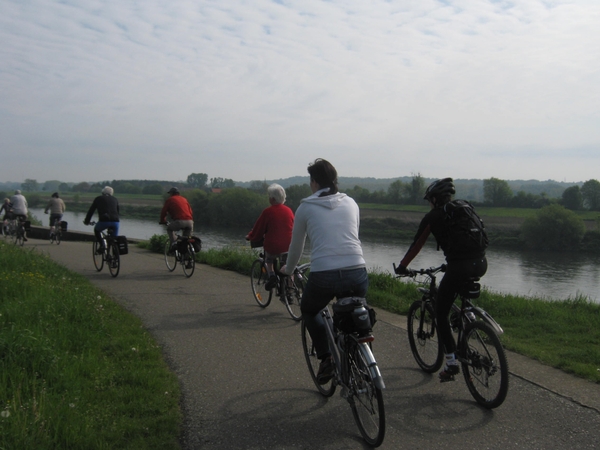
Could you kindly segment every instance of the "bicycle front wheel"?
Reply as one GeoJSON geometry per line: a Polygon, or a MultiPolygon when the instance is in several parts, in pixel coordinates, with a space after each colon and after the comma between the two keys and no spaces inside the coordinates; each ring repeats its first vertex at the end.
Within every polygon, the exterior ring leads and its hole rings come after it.
{"type": "Polygon", "coordinates": [[[264,263],[261,259],[257,259],[252,263],[250,278],[251,276],[251,282],[252,292],[257,303],[262,307],[266,307],[270,304],[272,297],[272,290],[269,291],[265,290],[264,286],[268,280],[268,273],[264,263]]]}
{"type": "Polygon", "coordinates": [[[119,247],[116,242],[107,248],[107,262],[111,276],[113,277],[117,277],[119,273],[120,269],[120,260],[119,247]]]}
{"type": "Polygon", "coordinates": [[[371,374],[367,361],[360,344],[353,340],[348,340],[349,344],[347,349],[348,365],[348,375],[349,399],[354,418],[361,434],[367,443],[371,446],[376,447],[380,446],[383,441],[385,434],[385,413],[381,389],[376,386],[371,374]]]}
{"type": "Polygon", "coordinates": [[[195,270],[195,252],[192,244],[190,242],[187,247],[187,251],[182,254],[182,260],[181,264],[185,275],[188,278],[192,276],[195,270]]]}
{"type": "Polygon", "coordinates": [[[103,269],[104,263],[104,256],[101,252],[99,255],[97,249],[101,247],[98,241],[94,241],[93,246],[93,260],[97,271],[99,272],[103,269]]]}
{"type": "Polygon", "coordinates": [[[317,375],[321,360],[319,360],[312,340],[304,322],[302,320],[301,329],[301,333],[304,355],[308,366],[309,372],[314,383],[318,390],[323,396],[328,397],[332,396],[335,392],[336,386],[334,377],[327,383],[322,385],[317,382],[317,375]]]}
{"type": "Polygon", "coordinates": [[[420,300],[414,302],[409,309],[407,324],[409,342],[411,350],[416,361],[423,371],[429,373],[433,373],[439,370],[442,366],[444,357],[442,345],[437,336],[437,329],[435,324],[433,307],[429,304],[420,300]]]}
{"type": "Polygon", "coordinates": [[[301,302],[304,289],[304,286],[302,281],[293,276],[289,277],[285,280],[286,285],[285,294],[285,305],[291,317],[296,321],[301,321],[301,302]]]}
{"type": "Polygon", "coordinates": [[[171,272],[175,270],[177,263],[176,251],[175,250],[171,252],[170,250],[171,244],[170,245],[170,240],[167,239],[164,250],[165,262],[168,269],[171,272]]]}
{"type": "Polygon", "coordinates": [[[463,339],[459,349],[464,377],[468,388],[471,394],[477,402],[488,409],[492,409],[501,405],[507,396],[509,382],[507,358],[499,338],[489,325],[479,320],[468,324],[465,328],[463,339]]]}
{"type": "Polygon", "coordinates": [[[61,241],[61,233],[59,230],[55,235],[56,244],[59,245],[60,245],[61,241]]]}
{"type": "Polygon", "coordinates": [[[22,230],[21,229],[17,229],[14,235],[14,244],[18,246],[23,246],[24,244],[24,234],[22,230]]]}

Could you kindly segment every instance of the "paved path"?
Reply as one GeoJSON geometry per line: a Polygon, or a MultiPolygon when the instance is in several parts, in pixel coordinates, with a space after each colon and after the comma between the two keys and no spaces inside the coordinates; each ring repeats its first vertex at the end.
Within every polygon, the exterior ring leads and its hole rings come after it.
{"type": "MultiPolygon", "coordinates": [[[[276,300],[265,310],[254,302],[247,277],[199,264],[192,278],[186,280],[179,266],[172,274],[167,271],[162,256],[130,246],[130,254],[123,257],[120,276],[113,280],[106,270],[98,274],[93,267],[90,243],[64,242],[59,246],[31,238],[25,248],[35,247],[70,269],[87,277],[130,311],[140,317],[164,349],[165,356],[181,382],[185,420],[181,447],[188,449],[365,449],[347,404],[338,394],[326,400],[315,391],[303,358],[298,324],[290,319],[283,305],[276,300]]],[[[411,355],[404,327],[406,318],[379,311],[375,334],[374,351],[387,387],[384,393],[388,431],[382,449],[476,448],[495,449],[600,449],[600,386],[567,375],[515,354],[508,354],[511,372],[509,393],[504,405],[492,411],[482,409],[474,402],[462,380],[443,384],[418,369],[411,355]]]]}

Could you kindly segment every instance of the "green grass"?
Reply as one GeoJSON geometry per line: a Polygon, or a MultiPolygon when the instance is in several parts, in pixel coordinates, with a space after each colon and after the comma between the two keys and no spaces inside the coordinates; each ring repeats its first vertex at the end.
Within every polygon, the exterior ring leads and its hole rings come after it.
{"type": "Polygon", "coordinates": [[[128,313],[85,279],[50,261],[47,257],[0,242],[0,282],[4,291],[0,308],[0,359],[2,363],[0,374],[0,449],[25,448],[45,449],[54,448],[97,449],[138,448],[149,449],[179,448],[178,440],[181,423],[179,407],[180,394],[177,380],[165,364],[160,348],[135,316],[128,313]]]}

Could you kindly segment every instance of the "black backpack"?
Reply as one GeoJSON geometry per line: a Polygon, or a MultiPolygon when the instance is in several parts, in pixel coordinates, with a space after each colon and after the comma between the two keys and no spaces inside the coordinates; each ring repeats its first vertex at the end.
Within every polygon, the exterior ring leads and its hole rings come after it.
{"type": "Polygon", "coordinates": [[[469,202],[464,200],[454,200],[445,204],[443,208],[445,215],[445,222],[447,242],[448,243],[445,252],[450,255],[471,254],[483,253],[488,245],[488,239],[483,222],[469,202]]]}

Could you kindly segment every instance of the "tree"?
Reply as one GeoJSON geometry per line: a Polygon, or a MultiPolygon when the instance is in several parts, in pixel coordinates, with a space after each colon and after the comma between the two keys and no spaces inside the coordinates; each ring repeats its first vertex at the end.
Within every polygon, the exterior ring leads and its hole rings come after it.
{"type": "Polygon", "coordinates": [[[407,185],[406,185],[400,180],[395,180],[388,188],[387,194],[390,203],[394,204],[398,204],[402,203],[403,194],[406,190],[407,185]]]}
{"type": "Polygon", "coordinates": [[[584,206],[586,206],[589,210],[596,211],[600,210],[600,181],[593,179],[587,181],[582,185],[581,190],[583,201],[584,206]]]}
{"type": "Polygon", "coordinates": [[[219,188],[223,189],[235,187],[235,182],[231,179],[227,179],[220,177],[214,177],[216,178],[211,178],[210,182],[211,188],[219,188]]]}
{"type": "Polygon", "coordinates": [[[513,196],[513,192],[506,181],[491,177],[493,178],[483,180],[484,201],[496,207],[503,206],[508,206],[513,196]]]}
{"type": "Polygon", "coordinates": [[[196,188],[201,188],[205,187],[208,179],[208,175],[204,173],[193,173],[187,176],[187,183],[189,187],[196,188]]]}
{"type": "Polygon", "coordinates": [[[31,192],[40,190],[39,189],[39,183],[34,179],[26,179],[21,185],[21,189],[26,192],[31,192]]]}
{"type": "Polygon", "coordinates": [[[565,190],[562,195],[562,203],[565,208],[572,210],[581,210],[583,207],[583,198],[580,187],[577,184],[566,189],[565,190]]]}
{"type": "Polygon", "coordinates": [[[91,186],[86,182],[82,182],[72,186],[71,190],[74,192],[89,192],[91,188],[91,186]]]}
{"type": "Polygon", "coordinates": [[[425,181],[419,172],[417,175],[413,174],[412,179],[410,184],[405,185],[405,190],[407,197],[408,204],[417,205],[422,204],[425,191],[425,181]]]}
{"type": "Polygon", "coordinates": [[[252,180],[248,189],[254,192],[261,193],[266,193],[269,185],[264,181],[262,181],[254,180],[253,182],[252,180]]]}
{"type": "Polygon", "coordinates": [[[67,192],[71,190],[69,184],[65,183],[61,183],[58,187],[58,191],[63,192],[67,192]]]}
{"type": "Polygon", "coordinates": [[[285,204],[291,208],[295,212],[300,204],[301,200],[311,195],[312,192],[308,184],[299,185],[295,184],[297,185],[292,185],[286,188],[286,202],[285,204]]]}
{"type": "Polygon", "coordinates": [[[211,219],[211,225],[215,226],[236,227],[243,227],[250,230],[261,213],[265,208],[269,206],[268,200],[266,195],[253,192],[243,188],[232,188],[226,190],[219,194],[212,194],[208,206],[208,212],[211,219]]]}
{"type": "Polygon", "coordinates": [[[581,242],[585,233],[585,226],[583,220],[572,211],[568,210],[561,205],[553,204],[544,207],[539,210],[534,217],[529,218],[525,220],[521,228],[521,232],[526,246],[534,249],[548,251],[561,251],[578,250],[581,242]]]}
{"type": "Polygon", "coordinates": [[[155,183],[153,184],[145,185],[141,192],[146,195],[162,195],[164,190],[162,185],[159,183],[155,183]]]}

